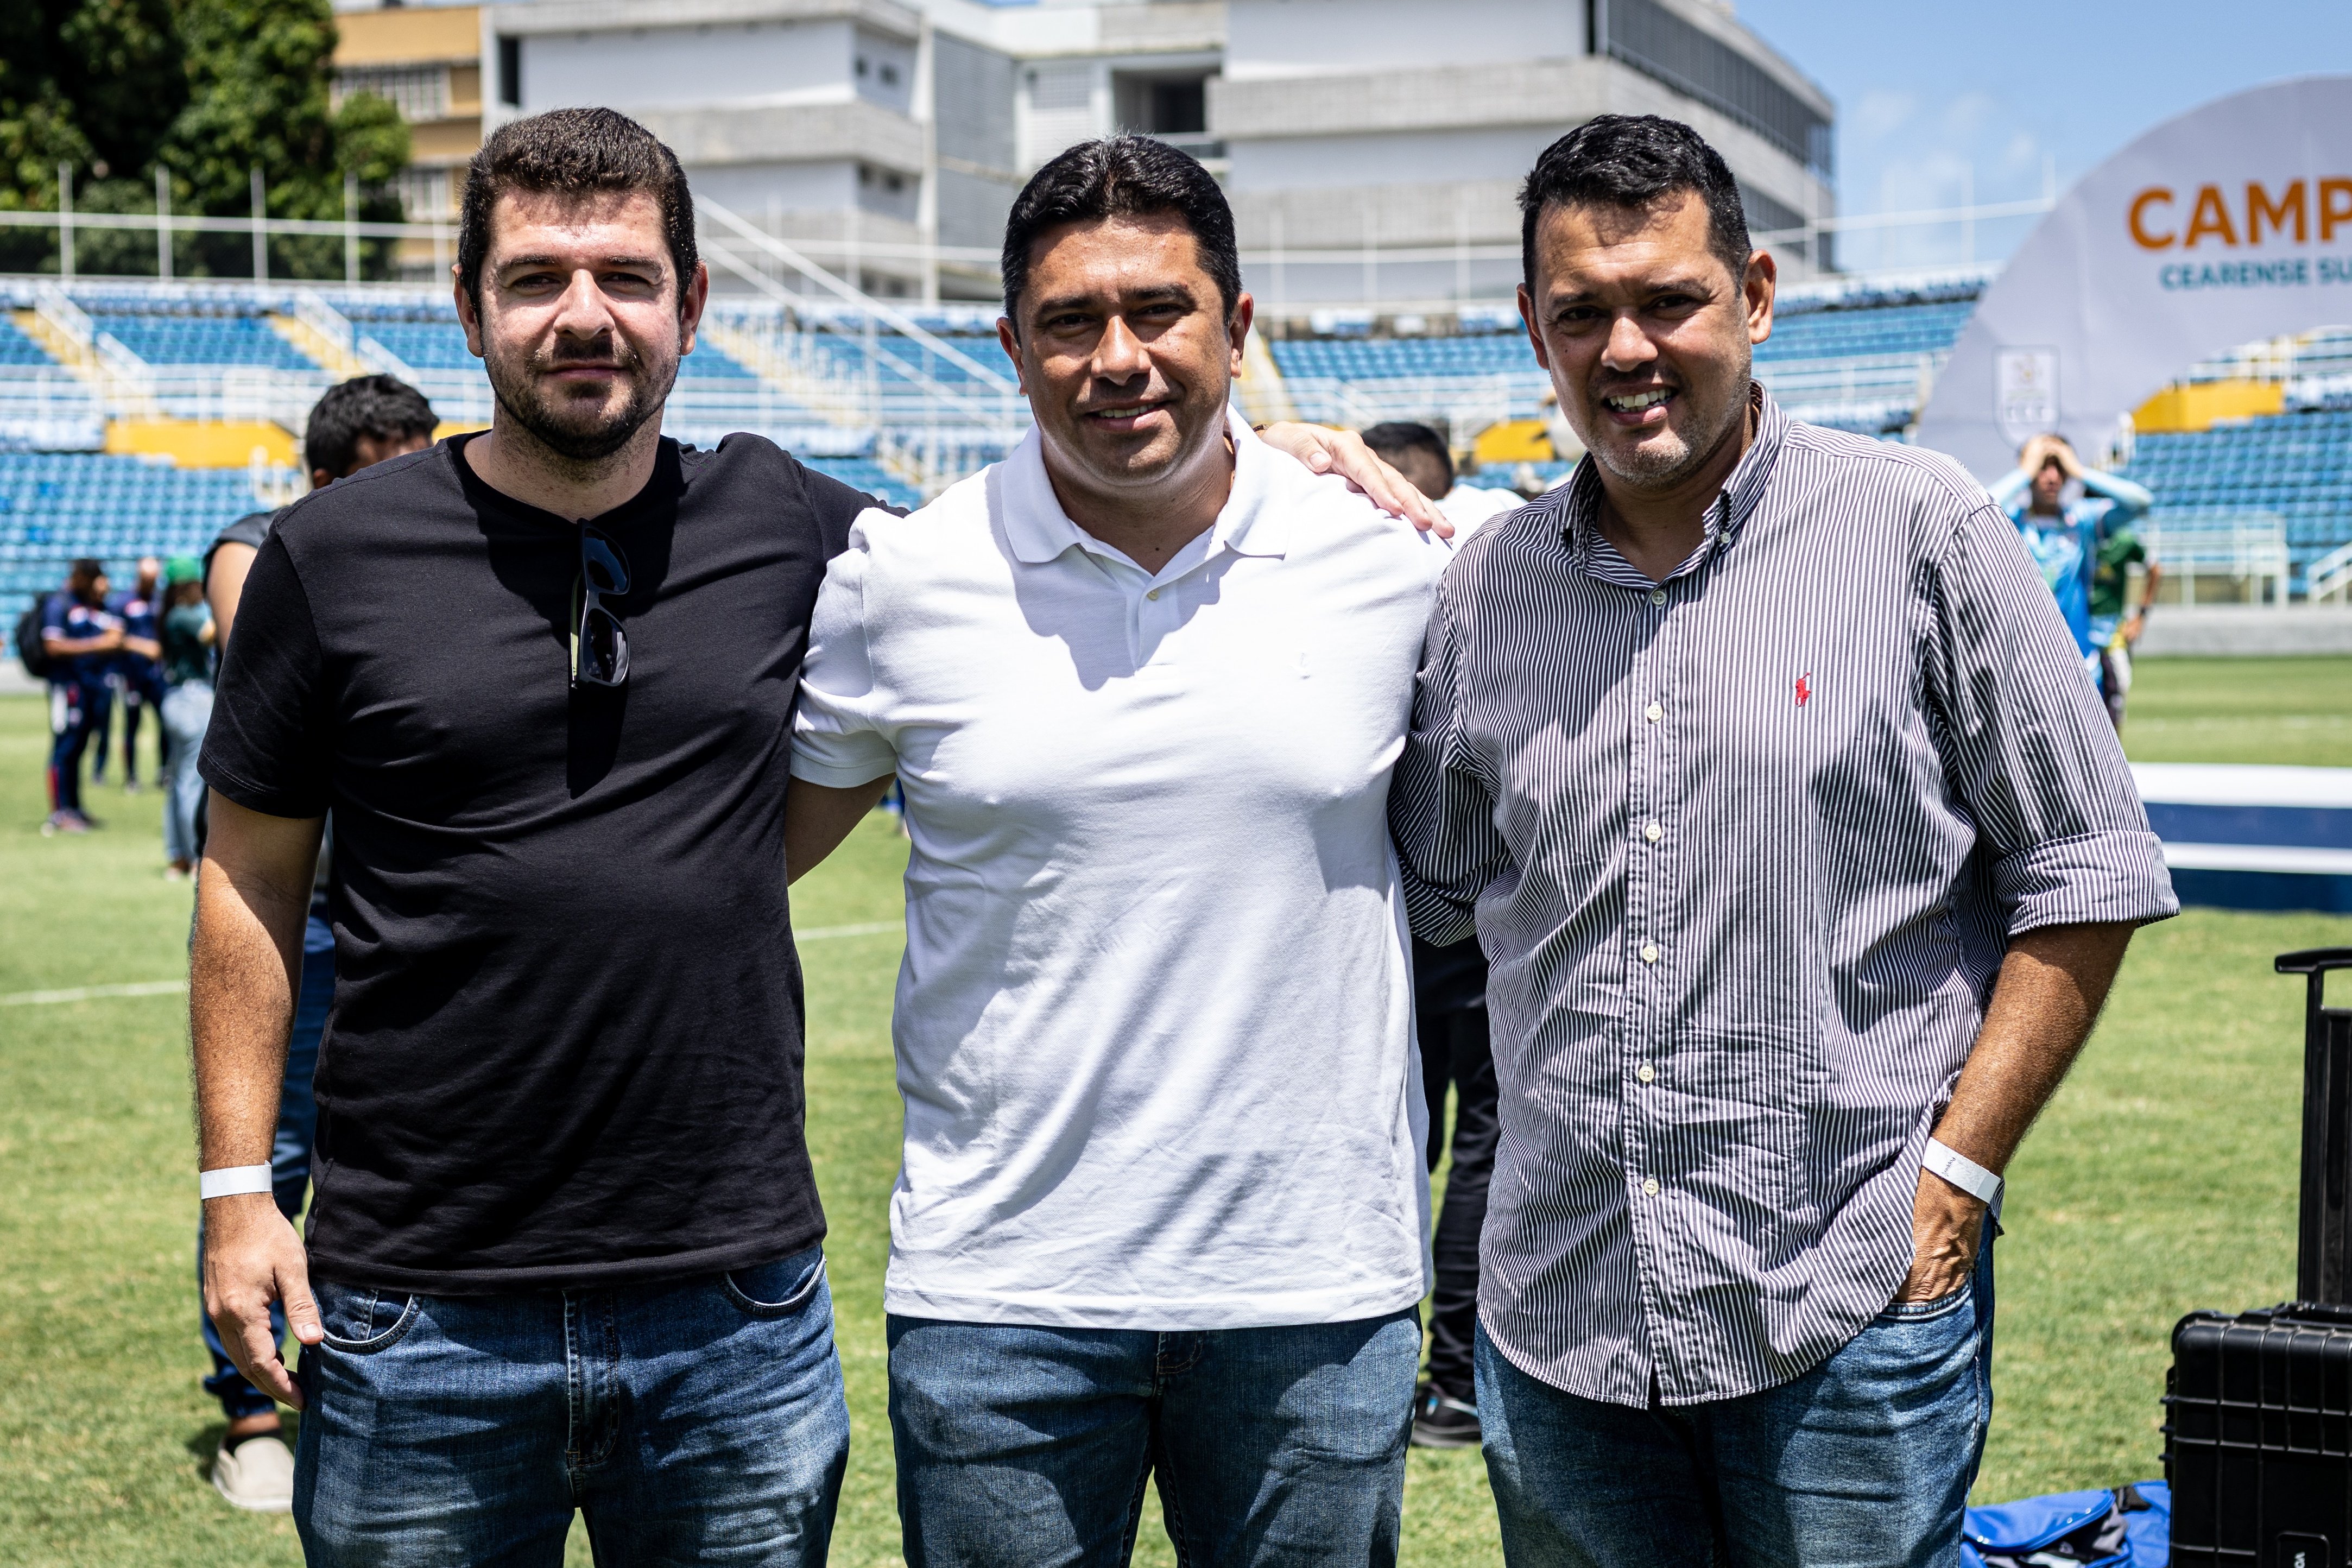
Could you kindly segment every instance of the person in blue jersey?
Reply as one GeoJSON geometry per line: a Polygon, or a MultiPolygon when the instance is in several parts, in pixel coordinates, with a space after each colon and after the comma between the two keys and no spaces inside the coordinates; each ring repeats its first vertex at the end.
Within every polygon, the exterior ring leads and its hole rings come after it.
{"type": "MultiPolygon", "coordinates": [[[[140,789],[137,748],[143,715],[155,712],[158,750],[156,775],[159,780],[168,762],[169,737],[159,716],[163,689],[159,630],[162,561],[151,555],[139,560],[137,582],[131,590],[110,595],[109,608],[123,621],[124,646],[115,660],[109,683],[121,701],[123,782],[126,794],[140,789]]],[[[93,779],[104,776],[106,737],[101,724],[93,779]]]]}
{"type": "Polygon", "coordinates": [[[94,825],[80,807],[80,767],[109,696],[106,682],[108,666],[125,642],[121,621],[107,608],[108,583],[102,563],[91,558],[73,562],[65,587],[43,603],[40,636],[49,658],[48,678],[53,742],[47,770],[50,811],[41,828],[44,834],[88,832],[94,825]]]}
{"type": "MultiPolygon", "coordinates": [[[[1990,487],[1991,497],[2008,511],[2056,600],[2084,661],[2087,674],[2104,691],[2110,682],[2101,654],[2116,632],[2115,617],[2105,617],[2104,631],[2092,611],[2095,580],[2105,540],[2128,530],[2153,505],[2151,493],[2129,480],[2085,467],[2064,438],[2053,434],[2035,437],[2021,448],[2019,467],[1990,487]],[[2082,499],[2068,500],[2068,486],[2080,485],[2082,499]]],[[[2110,701],[2111,719],[2116,718],[2116,706],[2110,701]]]]}

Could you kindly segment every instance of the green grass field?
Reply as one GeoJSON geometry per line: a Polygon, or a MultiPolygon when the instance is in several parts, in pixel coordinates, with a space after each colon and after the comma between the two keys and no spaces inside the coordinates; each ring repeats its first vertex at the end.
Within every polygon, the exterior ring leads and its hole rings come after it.
{"type": "MultiPolygon", "coordinates": [[[[300,1555],[289,1521],[234,1514],[205,1481],[220,1417],[202,1392],[191,1253],[194,1203],[183,1003],[171,994],[22,1005],[22,993],[174,979],[184,973],[189,890],[162,879],[155,796],[91,795],[107,829],[84,840],[38,837],[45,713],[36,699],[0,699],[0,1563],[9,1566],[295,1563],[300,1555]]],[[[2000,1262],[1996,1416],[1979,1497],[1994,1499],[2156,1476],[2159,1396],[2170,1324],[2189,1309],[2265,1305],[2292,1291],[2301,984],[2270,973],[2277,951],[2352,941],[2352,920],[2194,911],[2139,937],[2100,1032],[2015,1166],[2000,1262]]],[[[856,1568],[898,1561],[885,1397],[880,1287],[898,1120],[887,1027],[898,939],[882,934],[808,942],[810,1138],[833,1229],[828,1247],[855,1434],[834,1561],[856,1568]]],[[[2136,694],[2129,747],[2138,760],[2281,762],[2352,766],[2352,660],[2147,661],[2136,694]]],[[[1407,1489],[1405,1561],[1451,1567],[1500,1562],[1478,1457],[1415,1452],[1407,1489]]],[[[816,929],[895,919],[903,846],[877,820],[797,891],[797,923],[816,929]]],[[[1171,1563],[1165,1540],[1148,1528],[1141,1560],[1171,1563]]]]}

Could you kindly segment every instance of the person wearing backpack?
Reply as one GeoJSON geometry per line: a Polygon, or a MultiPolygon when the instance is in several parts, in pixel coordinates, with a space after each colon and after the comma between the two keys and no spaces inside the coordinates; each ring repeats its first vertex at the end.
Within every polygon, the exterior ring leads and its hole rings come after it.
{"type": "Polygon", "coordinates": [[[47,773],[50,812],[42,827],[43,835],[87,833],[94,825],[80,808],[80,766],[98,719],[110,699],[106,680],[114,654],[124,645],[122,623],[105,607],[108,584],[102,563],[91,558],[73,562],[64,590],[49,595],[40,609],[40,637],[49,690],[53,741],[47,773]]]}

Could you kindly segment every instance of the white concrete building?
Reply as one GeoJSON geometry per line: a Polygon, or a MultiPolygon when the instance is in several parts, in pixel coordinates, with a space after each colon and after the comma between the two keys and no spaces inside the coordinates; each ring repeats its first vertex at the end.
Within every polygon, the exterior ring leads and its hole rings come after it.
{"type": "Polygon", "coordinates": [[[486,131],[502,120],[563,105],[604,103],[638,117],[680,153],[698,193],[879,296],[985,300],[993,295],[1003,213],[1027,174],[1071,142],[1118,130],[1148,131],[1195,153],[1228,184],[1252,284],[1266,307],[1422,309],[1507,297],[1517,278],[1515,187],[1544,144],[1601,111],[1656,112],[1690,121],[1723,152],[1741,181],[1753,228],[1788,234],[1775,247],[1793,277],[1815,270],[1808,220],[1830,216],[1831,103],[1822,90],[1740,25],[1725,0],[1043,0],[1000,5],[968,0],[509,0],[480,8],[486,131]]]}
{"type": "Polygon", "coordinates": [[[1546,144],[1601,112],[1657,114],[1691,123],[1723,154],[1740,182],[1751,229],[1790,236],[1773,246],[1787,276],[1811,276],[1815,237],[1792,232],[1833,212],[1831,171],[1833,106],[1823,91],[1739,24],[1726,0],[1229,0],[1224,62],[1210,95],[1210,123],[1231,162],[1227,181],[1255,290],[1270,307],[1367,300],[1431,303],[1507,296],[1519,277],[1517,187],[1546,144]]]}

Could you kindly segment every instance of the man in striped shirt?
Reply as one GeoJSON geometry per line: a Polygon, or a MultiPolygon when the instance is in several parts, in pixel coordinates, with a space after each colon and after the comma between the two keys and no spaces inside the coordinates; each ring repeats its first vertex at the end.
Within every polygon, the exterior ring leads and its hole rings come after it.
{"type": "Polygon", "coordinates": [[[1528,1564],[1949,1564],[1990,1412],[1990,1201],[2002,1169],[2088,1033],[2135,925],[2178,908],[2122,756],[2052,601],[2007,518],[1948,460],[1790,421],[1750,377],[1752,345],[1769,335],[1775,266],[1750,247],[1731,174],[1687,126],[1608,115],[1549,147],[1524,187],[1524,320],[1588,457],[1570,484],[1472,537],[1444,578],[1390,808],[1418,934],[1439,943],[1476,934],[1485,948],[1503,1130],[1483,1247],[1477,1403],[1509,1561],[1528,1564]]]}

